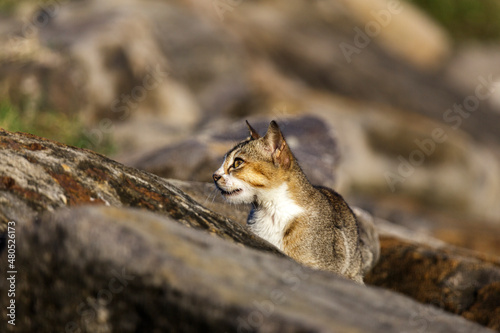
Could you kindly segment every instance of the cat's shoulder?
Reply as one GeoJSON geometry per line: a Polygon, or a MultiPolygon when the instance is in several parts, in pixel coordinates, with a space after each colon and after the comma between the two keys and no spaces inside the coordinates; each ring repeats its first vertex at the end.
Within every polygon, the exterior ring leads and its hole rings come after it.
{"type": "Polygon", "coordinates": [[[353,215],[353,214],[347,203],[344,199],[339,193],[332,189],[324,186],[314,186],[315,189],[323,195],[334,208],[338,211],[346,211],[346,213],[349,213],[353,215]]]}
{"type": "Polygon", "coordinates": [[[344,200],[342,196],[334,190],[330,188],[323,186],[315,185],[314,188],[318,191],[331,202],[344,202],[344,200]]]}

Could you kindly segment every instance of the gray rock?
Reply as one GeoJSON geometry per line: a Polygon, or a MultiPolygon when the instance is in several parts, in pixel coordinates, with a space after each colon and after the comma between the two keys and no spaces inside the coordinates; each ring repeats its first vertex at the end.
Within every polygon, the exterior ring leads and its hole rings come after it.
{"type": "MultiPolygon", "coordinates": [[[[422,302],[431,304],[498,330],[500,317],[496,314],[500,305],[496,300],[500,299],[500,292],[498,288],[500,280],[500,260],[494,256],[481,254],[461,248],[455,247],[438,240],[427,234],[371,216],[367,212],[355,207],[354,211],[361,225],[360,229],[363,242],[365,246],[364,258],[372,257],[377,264],[367,276],[366,283],[390,289],[405,294],[422,302]],[[381,235],[382,248],[380,252],[378,234],[381,235]]],[[[177,186],[201,203],[226,216],[230,216],[241,224],[245,224],[249,208],[243,205],[237,206],[226,204],[220,196],[212,196],[213,184],[170,180],[177,186]]]]}
{"type": "Polygon", "coordinates": [[[251,205],[247,204],[228,204],[226,200],[222,196],[213,183],[204,182],[186,181],[172,179],[168,179],[168,182],[180,189],[201,205],[211,210],[229,218],[233,221],[241,225],[246,225],[248,215],[251,209],[251,205]]]}
{"type": "Polygon", "coordinates": [[[127,206],[145,209],[169,216],[188,226],[207,230],[224,238],[268,250],[277,253],[281,252],[257,236],[249,235],[245,228],[232,221],[201,206],[166,180],[146,172],[127,167],[93,152],[68,146],[27,134],[19,133],[12,133],[0,130],[0,230],[5,230],[8,221],[28,221],[46,211],[52,211],[60,207],[89,204],[122,207],[127,206]]]}
{"type": "MultiPolygon", "coordinates": [[[[414,331],[425,328],[426,332],[490,332],[478,325],[430,306],[420,304],[406,297],[377,288],[363,287],[329,273],[311,270],[288,259],[233,244],[203,232],[182,226],[168,217],[137,210],[111,207],[93,207],[60,210],[45,214],[40,218],[16,226],[17,247],[16,304],[17,317],[15,330],[21,332],[77,331],[82,332],[223,332],[227,331],[248,332],[351,332],[355,331],[386,332],[414,331]]],[[[0,299],[2,317],[5,318],[7,296],[0,299]]],[[[5,290],[6,278],[1,278],[0,287],[5,290]]],[[[5,250],[2,256],[2,265],[6,264],[5,250]]]]}
{"type": "Polygon", "coordinates": [[[374,220],[372,216],[368,213],[356,207],[352,207],[353,211],[357,219],[359,225],[358,229],[360,242],[360,246],[362,255],[363,269],[363,275],[365,275],[378,263],[380,256],[380,248],[379,235],[377,230],[374,224],[374,220]]]}

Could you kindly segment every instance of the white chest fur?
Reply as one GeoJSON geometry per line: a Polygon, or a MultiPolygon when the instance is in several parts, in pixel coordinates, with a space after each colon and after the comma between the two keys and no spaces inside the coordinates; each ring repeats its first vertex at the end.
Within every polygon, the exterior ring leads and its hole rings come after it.
{"type": "Polygon", "coordinates": [[[276,246],[283,251],[283,238],[286,228],[291,221],[299,215],[303,213],[304,209],[298,205],[290,196],[287,184],[283,183],[280,187],[269,190],[261,190],[258,194],[259,207],[254,210],[249,218],[248,224],[251,230],[259,236],[276,246]]]}

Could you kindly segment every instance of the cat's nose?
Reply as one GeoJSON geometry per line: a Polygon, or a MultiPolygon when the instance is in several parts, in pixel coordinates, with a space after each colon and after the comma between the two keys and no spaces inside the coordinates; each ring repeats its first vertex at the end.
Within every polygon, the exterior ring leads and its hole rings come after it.
{"type": "Polygon", "coordinates": [[[214,172],[213,177],[214,181],[217,182],[222,176],[219,175],[215,173],[214,172]]]}

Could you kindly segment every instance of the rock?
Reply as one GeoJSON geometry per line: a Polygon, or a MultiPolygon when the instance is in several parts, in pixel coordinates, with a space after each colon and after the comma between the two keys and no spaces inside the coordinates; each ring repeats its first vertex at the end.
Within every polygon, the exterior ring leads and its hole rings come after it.
{"type": "MultiPolygon", "coordinates": [[[[380,104],[422,114],[442,122],[442,112],[469,95],[456,90],[439,75],[425,72],[408,63],[420,63],[424,68],[440,61],[449,50],[449,43],[437,27],[406,3],[401,13],[391,16],[391,22],[373,36],[366,35],[362,46],[356,46],[357,32],[363,30],[368,22],[373,22],[373,12],[387,9],[391,4],[384,0],[365,3],[341,0],[317,3],[296,2],[292,5],[284,1],[234,4],[221,15],[214,3],[157,2],[121,1],[61,2],[39,6],[32,4],[32,10],[0,22],[0,39],[7,47],[0,52],[0,84],[2,91],[14,104],[22,109],[24,100],[29,97],[34,105],[29,112],[46,109],[79,114],[102,132],[108,130],[110,120],[114,125],[112,133],[120,138],[120,150],[143,150],[141,143],[157,147],[176,139],[167,133],[181,135],[210,119],[270,112],[279,103],[300,104],[306,90],[343,96],[351,100],[380,104]],[[341,45],[349,45],[357,50],[347,56],[341,45]],[[133,122],[140,123],[141,132],[129,130],[133,122]],[[289,96],[290,87],[298,94],[289,96]]],[[[474,127],[481,120],[476,111],[464,124],[464,128],[480,140],[500,140],[493,125],[484,122],[482,131],[474,127]]],[[[480,110],[488,111],[490,107],[481,105],[480,110]]],[[[499,116],[492,115],[490,121],[497,120],[499,116]]]]}
{"type": "MultiPolygon", "coordinates": [[[[481,102],[490,104],[493,111],[500,113],[500,91],[499,87],[500,73],[499,67],[500,65],[500,47],[495,44],[466,43],[460,46],[454,56],[447,65],[445,73],[449,81],[463,91],[468,92],[474,91],[483,82],[486,84],[480,88],[482,93],[492,93],[486,100],[481,102]]],[[[483,123],[488,121],[488,115],[483,115],[482,119],[483,123]]]]}
{"type": "Polygon", "coordinates": [[[168,182],[181,190],[201,205],[211,210],[229,218],[233,221],[241,225],[246,225],[248,215],[251,209],[251,205],[243,204],[233,204],[229,205],[216,188],[213,182],[209,183],[205,182],[187,181],[172,179],[168,179],[168,182]]]}
{"type": "MultiPolygon", "coordinates": [[[[422,325],[416,318],[423,318],[429,331],[464,330],[481,332],[481,328],[458,318],[387,291],[368,287],[362,288],[329,273],[309,270],[290,260],[268,243],[250,233],[244,226],[200,205],[167,180],[143,171],[127,167],[90,151],[71,147],[27,134],[2,131],[0,135],[0,214],[3,229],[2,259],[5,268],[7,257],[5,242],[7,221],[16,221],[16,261],[19,266],[18,293],[19,318],[26,314],[21,331],[50,331],[78,327],[85,331],[133,331],[152,328],[190,330],[220,327],[232,330],[239,325],[252,325],[262,317],[261,331],[276,329],[286,331],[310,329],[325,331],[334,326],[340,330],[400,331],[422,325]],[[116,285],[117,274],[134,277],[121,293],[116,285]],[[271,300],[273,310],[268,319],[265,313],[258,314],[266,300],[271,300]],[[285,298],[270,299],[272,290],[288,290],[285,298]],[[61,208],[92,205],[75,210],[61,208]],[[129,206],[151,212],[127,210],[129,206]],[[308,280],[300,282],[303,271],[308,280]],[[287,274],[298,267],[299,273],[287,274]]],[[[372,272],[368,281],[406,292],[402,281],[413,281],[415,289],[422,291],[422,302],[442,292],[449,299],[456,295],[456,304],[470,305],[466,310],[456,312],[495,328],[495,293],[498,265],[497,259],[479,258],[460,251],[406,241],[400,236],[384,239],[380,262],[372,272]],[[409,273],[401,267],[414,268],[409,273]],[[432,293],[424,293],[429,285],[432,293]]],[[[207,185],[195,185],[190,188],[204,199],[207,185]]],[[[394,230],[375,220],[379,230],[394,230]]],[[[6,278],[1,278],[0,287],[5,290],[6,278]]],[[[1,303],[2,315],[6,315],[6,303],[1,303]]],[[[438,303],[451,312],[457,309],[438,303]]],[[[366,222],[372,218],[357,213],[366,222]]],[[[242,217],[239,210],[230,215],[242,217]]]]}
{"type": "Polygon", "coordinates": [[[120,150],[142,150],[144,146],[156,148],[187,132],[200,121],[201,111],[194,92],[186,88],[186,83],[198,82],[198,93],[202,93],[207,83],[217,84],[221,81],[236,81],[236,70],[240,68],[239,57],[234,57],[237,47],[229,39],[225,32],[205,20],[198,20],[192,12],[174,3],[150,3],[146,5],[137,1],[111,1],[105,2],[91,1],[84,4],[73,2],[60,2],[37,6],[33,4],[32,11],[13,22],[9,22],[10,28],[0,39],[10,46],[0,56],[0,69],[3,94],[10,96],[10,101],[24,112],[39,112],[46,109],[81,115],[90,128],[86,136],[87,144],[93,147],[98,146],[103,135],[113,135],[120,150]],[[196,45],[204,49],[202,60],[195,63],[184,51],[186,46],[196,45]],[[232,50],[221,63],[220,47],[232,50]],[[28,95],[33,109],[26,110],[24,103],[28,95]],[[179,39],[177,28],[183,31],[183,38],[179,39]],[[131,123],[135,125],[135,131],[130,131],[131,123]],[[23,86],[31,88],[24,92],[23,86]]]}
{"type": "Polygon", "coordinates": [[[337,103],[350,103],[345,100],[339,102],[338,98],[325,97],[305,106],[312,115],[319,116],[329,125],[336,129],[341,155],[337,175],[337,189],[348,197],[368,198],[375,206],[392,204],[392,210],[399,210],[403,199],[407,198],[408,207],[421,206],[424,210],[448,215],[452,220],[456,218],[468,220],[470,225],[487,222],[496,225],[500,217],[500,208],[496,200],[500,195],[500,160],[495,147],[481,144],[462,131],[419,115],[409,114],[397,109],[364,104],[337,107],[337,103]]]}
{"type": "MultiPolygon", "coordinates": [[[[500,299],[496,286],[500,280],[500,259],[492,255],[487,255],[451,246],[419,230],[413,230],[406,226],[398,225],[372,216],[359,208],[352,207],[362,227],[364,243],[372,246],[367,252],[379,263],[368,273],[366,283],[403,293],[422,302],[431,304],[480,323],[491,328],[498,329],[497,320],[500,307],[496,299],[500,299]],[[377,233],[381,235],[382,246],[381,253],[377,252],[378,248],[378,235],[373,232],[373,225],[376,225],[377,233]]],[[[213,210],[244,224],[250,207],[242,205],[237,206],[225,204],[223,198],[211,195],[213,188],[212,184],[169,180],[198,201],[213,210]]]]}
{"type": "Polygon", "coordinates": [[[380,256],[380,245],[378,232],[374,224],[374,220],[372,216],[368,213],[356,207],[352,207],[354,213],[357,219],[358,223],[358,228],[363,265],[363,275],[365,275],[378,263],[380,256]]]}
{"type": "MultiPolygon", "coordinates": [[[[425,328],[426,332],[491,332],[478,325],[430,306],[422,305],[408,298],[379,288],[363,287],[329,273],[308,269],[286,258],[241,246],[179,224],[168,217],[128,208],[97,206],[88,206],[71,209],[62,209],[16,226],[17,249],[16,300],[17,316],[15,330],[25,332],[77,331],[82,332],[154,332],[159,331],[194,332],[254,331],[259,332],[329,332],[333,329],[337,332],[367,331],[374,332],[399,332],[425,328]]],[[[1,313],[5,319],[7,296],[0,299],[1,313]]],[[[1,278],[0,283],[2,290],[6,289],[6,278],[1,278]]],[[[6,265],[6,254],[2,251],[2,265],[6,265]]]]}
{"type": "MultiPolygon", "coordinates": [[[[185,141],[136,157],[121,159],[125,164],[154,173],[162,177],[193,181],[211,182],[213,172],[219,168],[223,161],[225,153],[237,143],[245,139],[249,136],[247,127],[244,121],[229,124],[225,122],[210,127],[200,134],[185,141]]],[[[335,187],[335,172],[339,157],[339,149],[332,131],[320,118],[309,116],[290,118],[282,118],[278,121],[287,141],[309,179],[312,183],[331,187],[335,187]]],[[[267,129],[271,118],[261,118],[249,117],[248,120],[257,131],[263,134],[267,129]]]]}
{"type": "Polygon", "coordinates": [[[396,201],[386,199],[378,200],[373,199],[367,200],[353,200],[352,204],[362,207],[378,218],[393,222],[410,230],[431,236],[448,244],[486,254],[497,256],[500,251],[500,244],[497,237],[500,233],[500,225],[494,221],[490,221],[479,219],[472,219],[461,214],[457,214],[450,215],[436,212],[436,211],[414,203],[407,199],[400,199],[396,201]]]}
{"type": "MultiPolygon", "coordinates": [[[[273,2],[272,5],[264,6],[260,3],[247,3],[241,9],[246,15],[232,15],[227,25],[239,33],[249,50],[254,54],[268,56],[261,62],[253,61],[253,73],[258,80],[260,92],[275,104],[286,102],[294,107],[312,103],[323,94],[327,94],[331,97],[341,96],[347,99],[347,103],[334,105],[338,107],[356,108],[356,103],[363,103],[368,106],[362,110],[368,118],[372,106],[383,106],[389,109],[400,109],[408,116],[415,113],[445,124],[443,114],[455,104],[463,104],[466,97],[474,95],[474,91],[463,92],[451,85],[438,73],[427,73],[410,66],[406,61],[387,52],[379,45],[379,39],[366,36],[363,43],[355,29],[360,29],[360,23],[351,19],[349,10],[337,10],[338,4],[318,3],[312,6],[304,2],[297,2],[292,5],[282,2],[273,2]],[[356,51],[344,53],[340,45],[355,47],[356,51]],[[356,37],[363,45],[356,48],[356,37]]],[[[498,122],[500,115],[491,112],[488,123],[482,122],[483,114],[491,111],[491,106],[480,102],[475,112],[471,112],[460,128],[482,143],[500,143],[500,137],[494,127],[494,118],[498,122]]],[[[268,111],[275,109],[272,105],[267,107],[268,111]]]]}
{"type": "Polygon", "coordinates": [[[338,1],[348,8],[351,14],[360,24],[359,28],[369,36],[379,40],[379,44],[388,51],[424,69],[434,69],[441,66],[451,52],[451,41],[446,32],[428,17],[410,3],[404,3],[387,0],[375,0],[370,2],[360,1],[338,1]]]}
{"type": "Polygon", "coordinates": [[[1,225],[5,232],[7,221],[28,221],[45,211],[52,211],[60,207],[90,204],[120,207],[127,206],[145,209],[173,217],[185,225],[206,230],[222,237],[274,252],[280,253],[277,249],[256,236],[248,235],[246,229],[224,217],[201,206],[166,180],[146,172],[127,167],[93,152],[68,146],[27,134],[9,132],[0,130],[0,211],[1,225]]]}
{"type": "Polygon", "coordinates": [[[365,282],[369,284],[393,290],[407,295],[423,303],[428,303],[482,324],[496,330],[500,330],[500,258],[454,247],[425,235],[376,218],[375,223],[380,236],[381,254],[379,262],[366,277],[365,282]]]}

